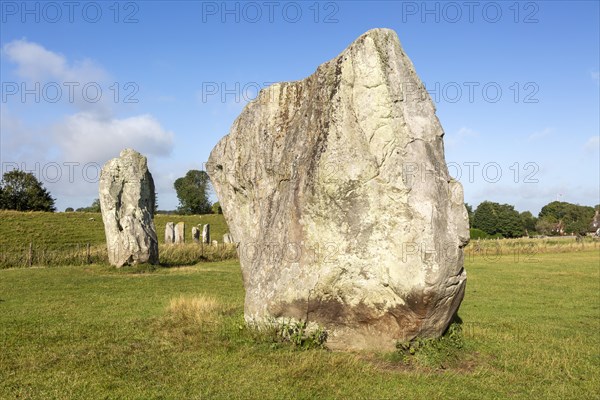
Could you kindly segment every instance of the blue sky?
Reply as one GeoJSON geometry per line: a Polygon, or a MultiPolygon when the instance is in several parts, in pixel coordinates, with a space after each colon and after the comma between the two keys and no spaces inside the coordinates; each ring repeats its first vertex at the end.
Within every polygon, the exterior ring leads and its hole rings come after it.
{"type": "Polygon", "coordinates": [[[336,56],[363,32],[379,26],[394,29],[436,104],[438,116],[445,130],[446,157],[451,173],[464,184],[466,202],[476,205],[485,199],[515,205],[519,211],[529,210],[536,214],[542,206],[555,199],[589,205],[600,204],[599,118],[600,12],[598,1],[485,2],[414,2],[410,1],[286,2],[170,2],[152,1],[130,2],[1,2],[1,84],[2,88],[0,150],[2,173],[17,166],[34,172],[57,199],[57,208],[88,206],[97,195],[97,168],[125,147],[133,147],[147,156],[155,179],[161,209],[173,209],[178,205],[172,182],[190,169],[201,169],[215,143],[227,133],[233,121],[257,90],[273,82],[302,79],[314,72],[318,65],[336,56]]]}

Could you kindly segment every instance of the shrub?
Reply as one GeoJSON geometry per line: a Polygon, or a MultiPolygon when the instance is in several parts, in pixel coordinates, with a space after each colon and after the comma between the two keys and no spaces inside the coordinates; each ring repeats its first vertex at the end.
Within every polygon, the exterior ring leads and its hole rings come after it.
{"type": "Polygon", "coordinates": [[[473,228],[471,229],[470,230],[470,236],[471,240],[482,239],[486,239],[490,237],[487,233],[479,229],[473,228]]]}

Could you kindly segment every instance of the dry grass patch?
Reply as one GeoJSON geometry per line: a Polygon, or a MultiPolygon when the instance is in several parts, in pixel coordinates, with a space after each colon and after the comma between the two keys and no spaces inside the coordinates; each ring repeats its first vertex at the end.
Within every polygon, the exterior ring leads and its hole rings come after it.
{"type": "Polygon", "coordinates": [[[222,324],[223,313],[225,309],[224,305],[214,298],[209,296],[201,295],[195,296],[181,296],[171,299],[162,318],[158,320],[158,331],[168,345],[183,348],[194,348],[208,344],[213,341],[215,334],[220,328],[222,324]]]}
{"type": "Polygon", "coordinates": [[[168,318],[175,322],[200,325],[209,324],[214,324],[217,320],[223,308],[222,304],[212,297],[200,295],[191,297],[187,296],[180,296],[171,300],[166,310],[168,318]]]}

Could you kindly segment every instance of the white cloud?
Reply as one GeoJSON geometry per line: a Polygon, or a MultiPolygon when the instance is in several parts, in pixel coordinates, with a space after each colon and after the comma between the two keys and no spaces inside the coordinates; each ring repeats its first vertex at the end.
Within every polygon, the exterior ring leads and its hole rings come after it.
{"type": "MultiPolygon", "coordinates": [[[[103,68],[89,59],[84,59],[80,61],[69,62],[64,55],[51,51],[39,44],[22,39],[12,41],[3,46],[2,55],[16,65],[15,75],[24,81],[12,83],[19,85],[25,84],[29,90],[34,89],[37,84],[39,96],[49,96],[53,99],[30,104],[36,107],[41,107],[45,104],[57,101],[77,109],[109,116],[113,111],[114,96],[110,88],[112,84],[109,80],[110,76],[103,68]],[[45,86],[50,84],[49,94],[45,94],[45,86]]],[[[9,96],[12,101],[20,101],[23,95],[9,96]]]]}
{"type": "Polygon", "coordinates": [[[585,150],[591,152],[600,152],[600,136],[596,135],[598,136],[593,136],[588,139],[584,146],[585,150]]]}
{"type": "MultiPolygon", "coordinates": [[[[81,98],[69,105],[79,111],[54,124],[53,133],[54,144],[67,161],[95,162],[104,161],[117,155],[122,148],[131,147],[143,153],[159,156],[170,154],[173,147],[173,133],[166,131],[154,117],[147,114],[117,120],[110,104],[111,97],[107,91],[98,102],[91,102],[81,98]]],[[[82,85],[91,82],[99,82],[108,78],[108,74],[100,67],[88,59],[77,62],[71,62],[63,55],[49,50],[39,44],[22,39],[13,41],[3,46],[2,50],[9,60],[16,64],[16,75],[26,80],[76,82],[82,85]]],[[[44,128],[34,129],[18,125],[12,119],[8,119],[8,124],[3,123],[2,135],[9,138],[9,142],[15,142],[15,147],[25,148],[41,143],[44,136],[34,136],[44,128]],[[33,136],[33,140],[26,140],[27,136],[33,136]]]]}
{"type": "Polygon", "coordinates": [[[86,59],[69,64],[67,60],[63,55],[51,51],[36,43],[27,41],[27,39],[21,39],[12,41],[4,45],[2,50],[9,60],[17,65],[16,74],[22,78],[29,81],[42,81],[57,80],[61,82],[76,82],[84,84],[88,82],[96,82],[104,80],[108,78],[107,74],[101,67],[96,65],[93,61],[86,59]]]}
{"type": "MultiPolygon", "coordinates": [[[[46,102],[32,103],[26,108],[6,103],[1,106],[1,154],[3,167],[11,167],[17,164],[33,171],[57,199],[57,206],[61,209],[67,206],[81,206],[90,204],[92,199],[97,196],[97,171],[108,159],[116,157],[123,148],[133,148],[147,156],[152,164],[172,153],[174,142],[174,134],[163,127],[153,115],[146,114],[117,118],[117,111],[126,106],[114,102],[112,94],[109,90],[109,74],[102,68],[88,59],[73,62],[63,55],[49,50],[39,44],[22,39],[13,41],[2,47],[2,56],[15,64],[13,75],[29,85],[34,82],[58,82],[76,82],[82,85],[92,82],[98,83],[104,92],[100,101],[94,103],[77,96],[74,101],[63,101],[64,108],[58,113],[55,105],[46,102]],[[54,122],[41,122],[37,115],[54,115],[54,122]],[[22,115],[15,114],[14,110],[21,110],[22,115]],[[83,169],[91,163],[92,168],[83,169]]],[[[163,167],[152,173],[162,183],[161,173],[167,169],[163,167]]],[[[18,96],[13,96],[14,102],[20,100],[18,96]]]]}
{"type": "Polygon", "coordinates": [[[165,156],[170,154],[173,148],[173,133],[165,130],[155,118],[148,114],[121,119],[111,118],[101,118],[91,113],[81,112],[68,117],[54,128],[56,142],[63,151],[65,160],[80,162],[103,162],[110,158],[116,157],[123,148],[133,148],[146,155],[165,156]]]}
{"type": "Polygon", "coordinates": [[[528,136],[528,141],[534,141],[538,140],[543,139],[552,134],[553,130],[552,128],[547,127],[543,129],[544,130],[534,132],[528,136]]]}
{"type": "Polygon", "coordinates": [[[457,145],[463,144],[479,136],[479,133],[467,127],[462,126],[457,133],[453,134],[449,134],[445,135],[444,143],[449,147],[459,146],[457,145]]]}

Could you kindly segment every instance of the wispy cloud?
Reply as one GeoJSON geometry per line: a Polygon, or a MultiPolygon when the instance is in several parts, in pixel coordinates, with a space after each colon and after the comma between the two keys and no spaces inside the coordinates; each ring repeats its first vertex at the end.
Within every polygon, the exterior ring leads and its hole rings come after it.
{"type": "Polygon", "coordinates": [[[535,141],[543,139],[547,137],[553,133],[553,128],[552,128],[547,127],[542,130],[534,132],[528,136],[528,141],[535,141]]]}

